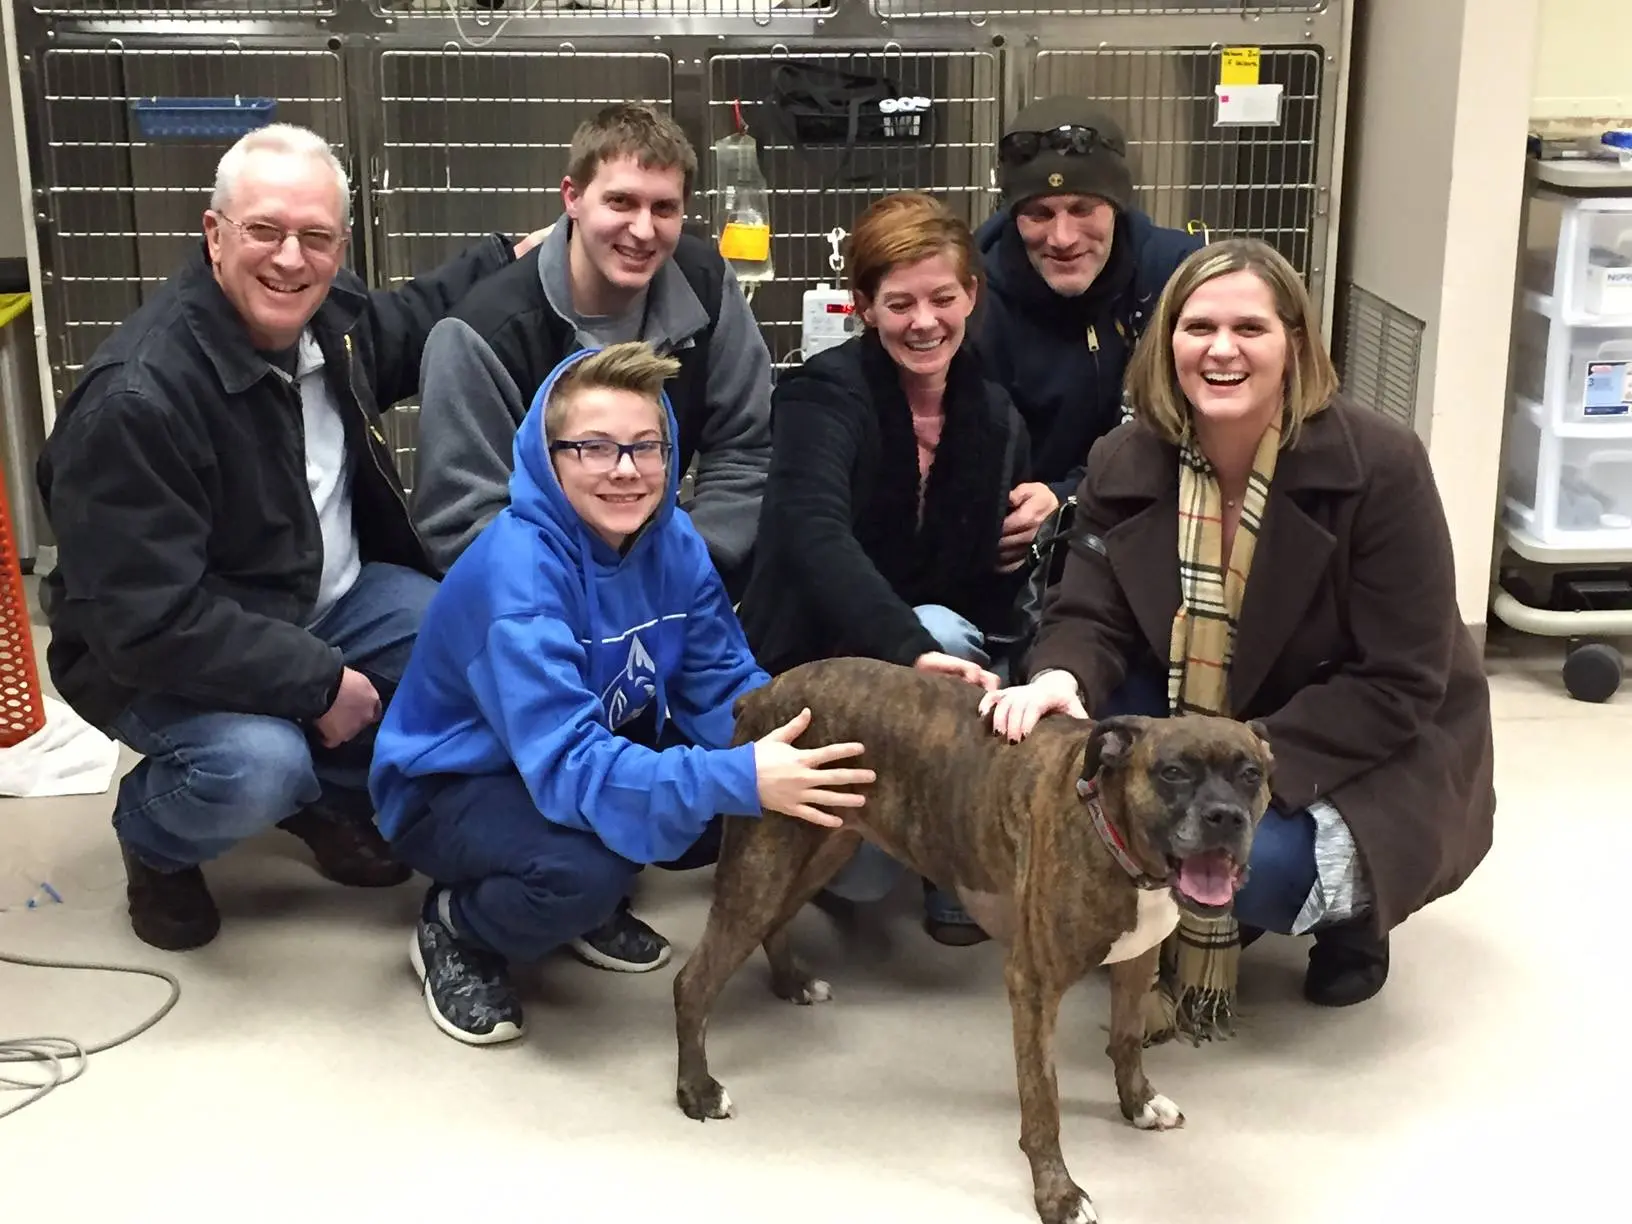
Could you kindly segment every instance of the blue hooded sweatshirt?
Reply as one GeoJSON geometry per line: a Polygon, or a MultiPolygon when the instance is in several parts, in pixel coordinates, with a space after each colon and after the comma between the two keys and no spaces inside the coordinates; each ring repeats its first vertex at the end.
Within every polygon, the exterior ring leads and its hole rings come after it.
{"type": "MultiPolygon", "coordinates": [[[[595,834],[610,850],[639,864],[672,860],[693,844],[716,814],[760,815],[753,744],[728,749],[734,728],[732,702],[770,679],[754,660],[701,537],[677,503],[679,479],[672,460],[661,505],[621,556],[590,529],[568,502],[545,449],[544,406],[561,371],[597,350],[580,350],[556,366],[535,397],[515,439],[511,502],[455,562],[430,603],[406,672],[377,734],[369,786],[381,831],[390,840],[421,811],[420,780],[439,775],[520,774],[544,820],[595,834]],[[654,704],[658,728],[670,717],[692,744],[656,751],[613,733],[654,704]]],[[[664,395],[670,439],[678,435],[672,408],[664,395]]]]}

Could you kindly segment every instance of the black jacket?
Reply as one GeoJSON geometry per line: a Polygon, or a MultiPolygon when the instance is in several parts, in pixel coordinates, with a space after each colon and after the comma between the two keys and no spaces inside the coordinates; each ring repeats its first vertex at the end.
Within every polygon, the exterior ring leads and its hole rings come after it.
{"type": "Polygon", "coordinates": [[[754,569],[738,613],[757,658],[773,674],[810,660],[842,654],[868,656],[906,665],[938,647],[912,610],[925,603],[946,605],[989,633],[1006,628],[1021,576],[997,574],[997,550],[1010,489],[1027,478],[1025,428],[1002,390],[984,379],[979,358],[966,343],[949,369],[943,430],[925,492],[923,523],[918,526],[918,460],[910,410],[894,364],[871,331],[821,354],[781,377],[773,397],[773,449],[754,569]]]}
{"type": "MultiPolygon", "coordinates": [[[[59,549],[57,567],[42,581],[42,602],[52,630],[47,664],[60,694],[86,721],[103,728],[138,694],[162,693],[217,710],[311,721],[330,706],[342,668],[340,653],[304,628],[317,599],[323,545],[307,481],[300,394],[255,351],[235,310],[215,282],[201,243],[191,260],[99,347],[65,403],[38,462],[37,480],[59,549]]],[[[432,325],[482,277],[511,261],[511,242],[493,234],[439,269],[392,292],[368,292],[357,276],[343,269],[310,324],[346,431],[356,529],[362,558],[430,570],[379,422],[381,409],[416,393],[421,348],[432,325]]]]}
{"type": "Polygon", "coordinates": [[[1118,218],[1109,260],[1089,290],[1075,299],[1058,295],[1030,264],[1013,218],[1006,212],[988,219],[977,235],[987,280],[978,343],[992,379],[1008,390],[1032,437],[1032,479],[1048,483],[1062,503],[1077,490],[1092,445],[1121,422],[1125,370],[1162,289],[1183,259],[1202,245],[1200,237],[1155,225],[1142,213],[1126,212],[1118,218]]]}

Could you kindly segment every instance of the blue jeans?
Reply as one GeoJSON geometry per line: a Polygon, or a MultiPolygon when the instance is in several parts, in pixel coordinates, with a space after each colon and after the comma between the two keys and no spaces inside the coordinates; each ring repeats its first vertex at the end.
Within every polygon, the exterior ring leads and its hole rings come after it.
{"type": "MultiPolygon", "coordinates": [[[[852,858],[829,883],[826,890],[829,894],[851,902],[864,903],[876,902],[890,893],[905,872],[905,867],[873,844],[864,842],[852,858]]],[[[993,661],[985,648],[985,635],[963,616],[941,605],[921,605],[914,609],[921,623],[936,640],[941,652],[974,662],[995,672],[1006,682],[1008,668],[1006,660],[993,661]]],[[[929,885],[926,880],[925,913],[934,922],[971,924],[955,894],[929,885]]]]}
{"type": "MultiPolygon", "coordinates": [[[[1257,830],[1250,857],[1248,881],[1235,897],[1234,914],[1239,924],[1281,934],[1289,933],[1316,881],[1314,819],[1304,810],[1287,813],[1271,804],[1257,830]]],[[[1166,668],[1148,656],[1131,665],[1122,684],[1099,709],[1091,712],[1098,719],[1130,714],[1166,718],[1168,709],[1166,668]]]]}
{"type": "MultiPolygon", "coordinates": [[[[143,862],[159,871],[175,871],[215,858],[242,841],[257,835],[322,798],[366,810],[368,772],[376,728],[370,726],[348,743],[327,750],[298,723],[276,717],[217,711],[161,694],[140,696],[113,720],[113,735],[145,757],[121,782],[113,819],[119,838],[143,862]]],[[[313,624],[310,632],[341,651],[345,664],[367,675],[385,703],[401,680],[425,609],[438,586],[432,579],[408,569],[380,563],[365,563],[354,586],[313,624]]]]}

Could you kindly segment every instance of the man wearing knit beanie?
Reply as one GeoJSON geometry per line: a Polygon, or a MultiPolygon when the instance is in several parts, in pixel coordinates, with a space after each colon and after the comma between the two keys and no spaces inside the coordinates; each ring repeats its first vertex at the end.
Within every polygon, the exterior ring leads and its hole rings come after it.
{"type": "Polygon", "coordinates": [[[1020,486],[1011,496],[1011,512],[1005,524],[1005,548],[1019,556],[1042,521],[1080,484],[1090,446],[1120,421],[1124,370],[1157,297],[1176,267],[1201,241],[1185,232],[1159,227],[1136,207],[1125,132],[1107,110],[1079,97],[1055,96],[1026,105],[1007,126],[998,146],[998,182],[1004,208],[981,227],[977,236],[988,281],[979,344],[991,377],[1009,391],[1031,434],[1034,483],[1020,486]]]}

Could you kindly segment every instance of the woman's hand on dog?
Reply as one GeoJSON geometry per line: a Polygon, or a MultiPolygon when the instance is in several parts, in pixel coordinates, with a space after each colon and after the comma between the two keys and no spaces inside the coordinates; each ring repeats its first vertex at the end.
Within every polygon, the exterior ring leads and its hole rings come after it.
{"type": "Polygon", "coordinates": [[[754,743],[758,791],[761,807],[826,827],[840,827],[843,819],[818,807],[863,807],[866,798],[857,792],[829,788],[869,784],[877,779],[872,769],[832,768],[832,763],[863,754],[864,746],[859,743],[838,743],[810,749],[797,749],[793,743],[809,727],[811,714],[808,708],[787,723],[754,743]]]}
{"type": "Polygon", "coordinates": [[[913,669],[932,673],[949,675],[982,688],[988,692],[998,689],[1001,680],[995,673],[985,670],[976,663],[939,652],[927,652],[914,660],[913,669]]]}
{"type": "Polygon", "coordinates": [[[1089,717],[1081,701],[1075,677],[1064,671],[1044,672],[1029,684],[987,693],[982,699],[980,709],[982,717],[990,715],[994,732],[1014,742],[1024,739],[1044,716],[1054,713],[1063,713],[1075,718],[1085,720],[1089,717]]]}

